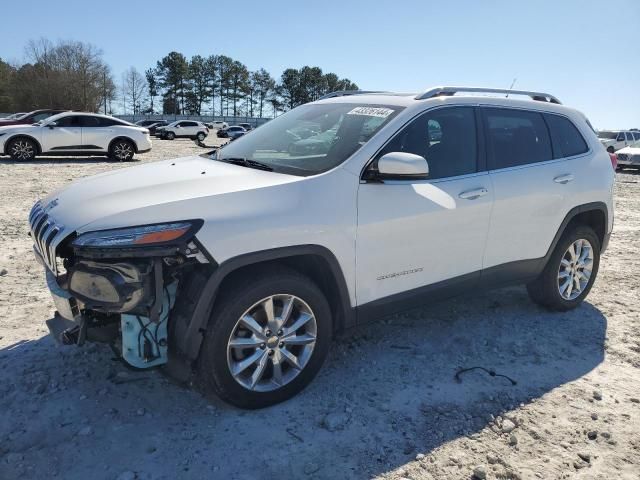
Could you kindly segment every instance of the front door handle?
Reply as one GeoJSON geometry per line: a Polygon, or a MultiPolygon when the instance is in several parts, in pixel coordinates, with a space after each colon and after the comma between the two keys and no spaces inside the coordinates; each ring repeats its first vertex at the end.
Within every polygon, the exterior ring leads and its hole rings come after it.
{"type": "Polygon", "coordinates": [[[459,194],[459,198],[464,199],[473,200],[483,196],[487,194],[488,190],[485,188],[479,188],[477,189],[469,190],[461,193],[459,194]]]}
{"type": "Polygon", "coordinates": [[[574,177],[572,174],[563,174],[565,175],[561,175],[554,178],[554,182],[561,184],[566,184],[572,181],[573,181],[574,177]]]}

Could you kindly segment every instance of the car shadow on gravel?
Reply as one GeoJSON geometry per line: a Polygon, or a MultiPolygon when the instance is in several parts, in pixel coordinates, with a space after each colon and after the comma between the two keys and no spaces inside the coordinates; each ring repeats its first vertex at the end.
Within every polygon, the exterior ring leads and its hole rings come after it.
{"type": "MultiPolygon", "coordinates": [[[[557,387],[586,375],[603,361],[607,320],[597,308],[587,302],[573,312],[551,313],[532,305],[523,288],[508,288],[468,298],[451,300],[411,311],[349,332],[335,340],[327,363],[313,383],[293,400],[256,412],[239,410],[214,399],[211,403],[192,390],[176,386],[157,371],[131,371],[113,359],[108,347],[57,347],[47,336],[0,350],[0,412],[0,478],[38,478],[55,474],[62,478],[116,478],[124,472],[135,472],[137,478],[221,478],[240,479],[301,478],[369,478],[403,467],[429,469],[428,457],[415,462],[445,443],[463,437],[473,443],[482,429],[491,428],[504,438],[504,449],[513,448],[510,432],[501,433],[499,416],[506,418],[519,404],[532,402],[557,387]],[[459,369],[479,366],[507,376],[516,382],[478,370],[461,373],[459,383],[454,377],[459,369]]],[[[538,435],[522,426],[517,435],[538,435]]]]}

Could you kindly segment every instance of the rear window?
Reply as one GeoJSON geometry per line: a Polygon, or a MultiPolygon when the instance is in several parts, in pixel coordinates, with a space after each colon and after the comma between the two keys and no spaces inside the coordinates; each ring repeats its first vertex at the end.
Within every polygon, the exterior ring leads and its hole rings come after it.
{"type": "Polygon", "coordinates": [[[550,114],[545,114],[544,116],[549,128],[551,136],[554,158],[560,158],[569,157],[582,154],[588,151],[588,147],[586,142],[580,133],[570,120],[562,116],[550,114]]]}
{"type": "Polygon", "coordinates": [[[487,132],[487,145],[489,165],[489,169],[499,169],[535,163],[553,159],[551,143],[546,125],[541,113],[537,112],[511,109],[489,108],[483,109],[487,132]]]}

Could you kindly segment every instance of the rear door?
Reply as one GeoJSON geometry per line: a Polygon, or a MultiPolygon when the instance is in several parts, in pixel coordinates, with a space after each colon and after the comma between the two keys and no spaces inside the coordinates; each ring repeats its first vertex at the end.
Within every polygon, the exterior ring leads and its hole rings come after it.
{"type": "Polygon", "coordinates": [[[494,203],[484,262],[485,269],[518,261],[536,259],[544,257],[563,219],[573,205],[571,201],[582,170],[580,164],[588,150],[587,144],[570,120],[563,116],[513,108],[482,107],[487,147],[487,159],[494,190],[494,203]]]}
{"type": "Polygon", "coordinates": [[[95,150],[98,151],[107,151],[110,141],[114,136],[114,122],[100,117],[88,116],[82,116],[80,119],[82,129],[83,149],[89,151],[95,150]]]}
{"type": "Polygon", "coordinates": [[[82,143],[82,129],[80,123],[80,115],[70,115],[58,119],[54,125],[44,126],[42,134],[42,146],[43,152],[69,151],[80,150],[82,143]]]}

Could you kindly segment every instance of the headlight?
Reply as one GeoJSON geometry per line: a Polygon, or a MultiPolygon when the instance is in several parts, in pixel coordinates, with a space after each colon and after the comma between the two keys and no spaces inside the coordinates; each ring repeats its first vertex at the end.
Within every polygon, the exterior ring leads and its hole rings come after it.
{"type": "Polygon", "coordinates": [[[77,247],[132,247],[161,245],[182,240],[194,235],[201,225],[202,221],[183,221],[172,223],[151,225],[118,229],[97,231],[83,234],[78,237],[72,242],[72,246],[77,247]]]}

